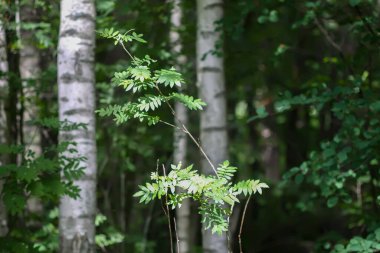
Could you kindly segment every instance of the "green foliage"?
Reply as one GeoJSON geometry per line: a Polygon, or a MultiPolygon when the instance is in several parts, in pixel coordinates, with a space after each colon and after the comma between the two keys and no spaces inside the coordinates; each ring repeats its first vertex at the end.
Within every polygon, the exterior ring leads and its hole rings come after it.
{"type": "Polygon", "coordinates": [[[172,93],[169,97],[181,102],[182,103],[189,109],[192,110],[202,110],[205,105],[207,104],[200,99],[195,99],[191,96],[186,95],[184,94],[176,93],[172,93]]]}
{"type": "MultiPolygon", "coordinates": [[[[228,221],[227,217],[231,215],[234,205],[239,202],[238,196],[242,193],[246,196],[257,192],[262,193],[262,188],[268,188],[268,185],[257,180],[249,180],[232,185],[232,180],[237,168],[232,166],[226,161],[217,168],[217,174],[208,176],[199,174],[189,166],[183,169],[181,164],[171,166],[171,170],[168,175],[159,176],[158,172],[153,172],[151,176],[151,182],[139,186],[140,190],[133,195],[140,198],[140,203],[147,204],[153,200],[165,198],[166,204],[172,208],[179,207],[184,199],[189,198],[199,202],[199,212],[203,217],[202,222],[206,225],[206,229],[211,228],[213,233],[220,233],[228,231],[228,221]],[[183,189],[181,193],[176,193],[176,188],[183,189]]],[[[127,92],[135,93],[140,96],[136,97],[137,102],[128,102],[123,105],[110,105],[97,111],[100,116],[113,116],[117,124],[124,123],[133,118],[137,118],[142,122],[146,121],[149,125],[153,125],[161,121],[159,116],[148,114],[166,104],[175,116],[175,112],[170,104],[172,100],[180,102],[191,110],[202,110],[205,103],[199,99],[172,91],[169,95],[164,95],[162,89],[172,89],[176,86],[181,87],[183,80],[181,75],[173,68],[156,70],[152,75],[151,64],[155,62],[148,55],[141,59],[130,55],[132,62],[126,71],[115,73],[113,81],[117,86],[121,87],[127,92]]],[[[117,45],[121,41],[127,42],[138,39],[120,37],[120,33],[108,29],[99,34],[104,37],[113,39],[117,45]]],[[[124,50],[129,54],[128,50],[123,46],[124,50]]]]}
{"type": "Polygon", "coordinates": [[[333,248],[332,253],[346,253],[351,252],[370,253],[379,252],[380,248],[380,228],[379,228],[374,231],[374,232],[369,234],[366,238],[356,236],[349,240],[350,241],[346,244],[348,245],[339,244],[335,245],[334,250],[333,248]]]}
{"type": "Polygon", "coordinates": [[[242,193],[246,196],[251,195],[257,192],[261,194],[263,188],[268,188],[268,185],[257,180],[250,180],[239,182],[233,185],[232,180],[237,168],[230,166],[228,160],[217,167],[218,175],[213,175],[207,176],[199,174],[190,166],[183,168],[181,164],[175,165],[171,165],[171,171],[166,175],[159,176],[158,172],[153,172],[151,176],[151,181],[143,185],[139,186],[140,190],[133,196],[140,198],[140,203],[148,203],[156,199],[160,199],[164,198],[168,205],[173,209],[177,207],[181,207],[182,201],[187,198],[191,198],[199,203],[199,212],[203,218],[202,222],[206,224],[206,228],[212,228],[212,232],[219,233],[219,234],[228,230],[228,222],[226,217],[230,216],[234,205],[240,202],[238,198],[242,193]],[[176,192],[176,189],[181,189],[180,193],[176,192]]]}
{"type": "MultiPolygon", "coordinates": [[[[123,235],[118,231],[114,228],[110,226],[103,228],[101,232],[97,232],[95,239],[96,245],[102,249],[104,252],[106,249],[106,247],[117,244],[122,243],[124,240],[124,235],[123,235]]],[[[97,214],[95,221],[95,224],[97,228],[99,231],[99,227],[104,224],[107,221],[107,217],[101,214],[97,214]]]]}
{"type": "MultiPolygon", "coordinates": [[[[0,250],[5,250],[5,252],[36,252],[53,252],[58,246],[58,234],[56,227],[50,220],[57,218],[57,214],[54,210],[49,214],[47,220],[35,214],[27,214],[26,209],[27,200],[33,197],[38,199],[45,204],[58,203],[59,198],[64,195],[76,198],[79,196],[80,190],[78,186],[73,184],[73,181],[79,179],[83,174],[83,168],[81,164],[84,158],[78,154],[75,142],[60,142],[59,144],[46,147],[39,156],[27,146],[17,145],[0,145],[0,154],[3,156],[17,156],[19,161],[10,162],[0,165],[0,176],[4,183],[1,195],[9,220],[24,220],[21,225],[11,227],[6,237],[0,239],[0,243],[3,247],[0,250]],[[42,221],[44,222],[40,230],[33,234],[29,224],[34,224],[42,221]]],[[[71,124],[68,122],[60,122],[55,118],[47,118],[29,122],[29,124],[34,124],[49,129],[65,131],[86,128],[81,124],[71,124]]]]}
{"type": "Polygon", "coordinates": [[[105,38],[112,39],[114,40],[115,45],[120,44],[127,43],[132,41],[136,41],[142,43],[146,43],[146,41],[141,38],[142,36],[141,34],[137,34],[131,30],[124,33],[123,34],[119,31],[115,31],[114,28],[109,28],[111,29],[103,29],[105,30],[99,32],[99,35],[105,38]]]}
{"type": "Polygon", "coordinates": [[[156,71],[156,73],[157,83],[162,84],[163,84],[166,86],[170,86],[170,88],[173,88],[174,86],[175,85],[179,87],[181,87],[181,85],[183,82],[183,80],[181,74],[177,72],[176,71],[174,68],[169,69],[171,70],[166,70],[164,69],[156,71]]]}
{"type": "Polygon", "coordinates": [[[34,242],[33,249],[34,249],[38,252],[54,252],[58,250],[59,244],[59,238],[57,222],[59,214],[58,208],[53,208],[55,209],[50,210],[47,216],[47,220],[39,230],[33,235],[33,239],[32,241],[34,242]]]}
{"type": "MultiPolygon", "coordinates": [[[[314,194],[309,194],[304,200],[315,201],[321,197],[325,200],[328,208],[338,207],[343,208],[342,213],[350,218],[350,227],[360,227],[366,224],[377,227],[380,222],[375,210],[368,208],[365,219],[359,218],[364,207],[375,206],[379,205],[379,196],[374,192],[361,200],[353,196],[353,189],[359,187],[360,191],[373,188],[378,184],[375,180],[377,174],[376,169],[379,159],[380,136],[379,113],[376,106],[380,98],[378,94],[374,94],[366,84],[364,79],[360,77],[355,78],[351,77],[344,86],[339,86],[329,89],[311,89],[308,93],[293,97],[287,97],[280,103],[286,106],[286,110],[298,105],[311,105],[317,114],[322,112],[329,106],[332,116],[340,121],[339,128],[331,139],[321,143],[319,150],[310,153],[309,159],[297,167],[293,168],[286,174],[284,183],[294,178],[295,183],[304,187],[312,185],[314,194]]],[[[380,240],[375,236],[368,234],[368,238],[354,237],[348,241],[346,247],[341,244],[336,245],[333,252],[375,252],[379,250],[380,240]]],[[[299,207],[306,207],[300,203],[299,207]]]]}
{"type": "MultiPolygon", "coordinates": [[[[23,162],[19,165],[10,163],[6,164],[0,166],[0,175],[5,182],[3,192],[3,197],[6,208],[12,214],[21,213],[24,209],[26,203],[26,199],[32,196],[48,200],[55,200],[62,195],[67,195],[74,198],[79,197],[79,188],[72,184],[72,181],[79,178],[83,173],[83,168],[79,165],[84,158],[77,155],[75,148],[75,143],[71,142],[63,142],[55,147],[51,147],[44,152],[41,156],[36,157],[34,152],[24,147],[17,147],[18,152],[15,154],[24,156],[23,162]],[[57,152],[57,157],[53,158],[49,158],[50,152],[57,152]],[[65,180],[60,180],[60,173],[63,173],[65,180]]],[[[1,146],[2,154],[12,152],[17,148],[14,147],[1,146]]]]}
{"type": "MultiPolygon", "coordinates": [[[[34,233],[32,241],[34,242],[33,249],[37,252],[56,252],[59,247],[59,239],[58,222],[59,212],[58,208],[54,208],[49,212],[47,221],[44,224],[41,229],[34,233]]],[[[95,238],[95,242],[97,247],[98,247],[103,251],[105,251],[107,247],[123,242],[124,236],[114,228],[107,224],[107,218],[101,214],[97,214],[95,218],[95,224],[97,231],[95,238]]]]}
{"type": "MultiPolygon", "coordinates": [[[[100,116],[113,116],[116,123],[121,124],[126,122],[131,119],[137,119],[141,122],[146,122],[150,125],[154,125],[160,122],[160,116],[152,114],[164,104],[169,105],[171,101],[179,101],[191,110],[201,110],[205,104],[203,101],[180,93],[174,92],[165,95],[164,90],[172,90],[175,86],[180,87],[184,82],[182,75],[173,68],[167,69],[160,69],[153,71],[151,67],[156,61],[147,55],[141,59],[130,55],[132,60],[131,65],[124,71],[115,73],[112,82],[118,87],[122,87],[126,92],[134,94],[139,93],[134,102],[130,101],[123,105],[109,105],[108,107],[99,109],[97,112],[100,116]]],[[[99,33],[102,37],[113,39],[116,43],[135,41],[142,42],[141,36],[134,33],[131,35],[125,34],[121,35],[121,33],[112,29],[107,29],[99,33]]],[[[128,54],[128,50],[124,48],[128,54]]]]}

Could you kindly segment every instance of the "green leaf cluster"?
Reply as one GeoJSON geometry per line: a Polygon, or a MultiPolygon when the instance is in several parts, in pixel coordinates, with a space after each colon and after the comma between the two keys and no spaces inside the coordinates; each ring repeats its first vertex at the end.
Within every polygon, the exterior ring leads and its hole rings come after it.
{"type": "Polygon", "coordinates": [[[130,42],[135,41],[142,43],[146,43],[146,42],[143,38],[142,40],[142,35],[136,33],[131,30],[124,33],[119,32],[121,31],[114,30],[114,28],[109,28],[111,29],[105,29],[101,31],[98,32],[100,36],[106,38],[115,40],[114,41],[115,45],[119,44],[120,43],[126,43],[130,42]]]}
{"type": "MultiPolygon", "coordinates": [[[[109,105],[96,111],[101,116],[113,116],[116,123],[121,124],[126,122],[131,119],[137,119],[141,122],[146,122],[150,125],[155,125],[160,121],[160,117],[152,112],[160,108],[165,104],[169,106],[172,101],[177,101],[183,104],[190,110],[201,110],[206,104],[200,99],[196,99],[191,96],[179,93],[174,90],[175,87],[181,87],[184,83],[182,75],[173,68],[167,69],[160,69],[156,70],[152,69],[152,64],[156,61],[147,55],[143,58],[139,58],[131,56],[131,64],[126,70],[115,73],[112,82],[116,87],[120,87],[124,89],[126,93],[130,93],[134,97],[133,101],[129,101],[123,105],[109,105]],[[168,92],[165,96],[164,92],[168,92]]],[[[139,37],[135,33],[123,35],[119,32],[109,29],[100,33],[101,36],[112,39],[116,42],[122,41],[129,42],[134,40],[140,42],[139,37]]]]}
{"type": "Polygon", "coordinates": [[[257,193],[262,193],[262,189],[268,188],[268,185],[258,180],[249,180],[238,182],[234,184],[232,180],[238,168],[230,166],[229,162],[226,161],[219,165],[217,169],[218,175],[209,175],[207,176],[200,174],[190,166],[183,168],[181,163],[177,165],[171,165],[171,171],[166,175],[159,175],[158,172],[153,172],[151,176],[151,182],[139,186],[140,190],[134,194],[134,197],[138,197],[140,201],[146,204],[156,199],[165,199],[166,203],[173,209],[177,207],[181,207],[182,201],[187,198],[191,198],[199,203],[199,212],[203,218],[202,223],[204,223],[206,229],[211,228],[213,233],[220,233],[228,231],[228,221],[226,217],[230,216],[233,208],[235,204],[240,202],[238,197],[241,195],[248,196],[257,193]],[[180,192],[175,190],[180,188],[180,192]]]}
{"type": "MultiPolygon", "coordinates": [[[[56,201],[60,196],[65,195],[75,198],[79,196],[80,189],[72,183],[83,175],[83,167],[81,165],[85,158],[80,156],[77,151],[75,142],[61,142],[59,144],[45,148],[42,154],[37,156],[34,151],[25,146],[16,146],[0,145],[0,155],[12,154],[22,157],[21,163],[8,163],[0,165],[0,178],[4,181],[4,185],[2,195],[6,209],[11,214],[20,214],[25,208],[27,198],[33,196],[47,201],[52,200],[56,201]]],[[[55,119],[34,120],[34,123],[60,129],[79,129],[85,127],[79,124],[70,124],[67,122],[60,122],[55,119]]]]}

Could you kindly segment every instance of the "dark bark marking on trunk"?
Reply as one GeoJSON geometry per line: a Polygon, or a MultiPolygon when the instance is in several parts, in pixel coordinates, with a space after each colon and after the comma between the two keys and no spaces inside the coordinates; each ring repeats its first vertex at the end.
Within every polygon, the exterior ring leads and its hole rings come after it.
{"type": "Polygon", "coordinates": [[[216,131],[225,131],[227,128],[227,126],[217,126],[213,127],[203,127],[201,130],[205,132],[216,131]]]}
{"type": "Polygon", "coordinates": [[[225,90],[223,90],[218,92],[213,96],[216,98],[224,98],[225,94],[225,90]]]}
{"type": "MultiPolygon", "coordinates": [[[[78,180],[77,178],[76,182],[82,181],[87,182],[85,181],[94,182],[96,180],[96,176],[95,175],[91,175],[86,174],[82,175],[78,180]]],[[[92,216],[86,215],[81,215],[80,217],[90,217],[92,216]]]]}
{"type": "Polygon", "coordinates": [[[94,80],[84,78],[84,77],[73,74],[67,73],[65,73],[60,76],[61,81],[65,84],[71,84],[75,81],[83,83],[92,83],[93,81],[94,80]]]}
{"type": "Polygon", "coordinates": [[[75,21],[80,19],[85,20],[92,21],[90,22],[95,22],[95,20],[93,16],[87,13],[82,12],[78,12],[78,13],[71,14],[67,16],[70,19],[75,21]]]}
{"type": "Polygon", "coordinates": [[[217,67],[203,67],[199,70],[202,72],[208,72],[221,73],[222,71],[222,69],[217,67]]]}
{"type": "Polygon", "coordinates": [[[204,39],[208,39],[209,37],[216,36],[216,33],[218,33],[214,30],[204,30],[200,31],[200,36],[204,39]]]}
{"type": "Polygon", "coordinates": [[[84,108],[82,109],[78,109],[68,110],[63,113],[63,115],[87,115],[92,113],[92,111],[88,109],[84,108]]]}
{"type": "Polygon", "coordinates": [[[80,54],[78,51],[76,52],[75,53],[74,63],[75,75],[79,77],[80,75],[81,77],[83,73],[82,68],[80,61],[80,54]]]}
{"type": "Polygon", "coordinates": [[[69,29],[62,31],[60,35],[61,38],[68,37],[74,37],[87,40],[92,40],[91,36],[86,35],[86,34],[75,29],[69,29]]]}
{"type": "Polygon", "coordinates": [[[223,8],[223,3],[221,0],[220,2],[212,3],[208,5],[204,6],[204,10],[213,10],[215,8],[223,8]]]}
{"type": "MultiPolygon", "coordinates": [[[[82,131],[75,133],[74,134],[72,130],[69,134],[69,132],[61,132],[60,137],[61,138],[64,140],[69,141],[81,139],[87,139],[93,136],[93,132],[91,131],[82,131]]],[[[75,141],[78,143],[81,141],[75,141]]]]}

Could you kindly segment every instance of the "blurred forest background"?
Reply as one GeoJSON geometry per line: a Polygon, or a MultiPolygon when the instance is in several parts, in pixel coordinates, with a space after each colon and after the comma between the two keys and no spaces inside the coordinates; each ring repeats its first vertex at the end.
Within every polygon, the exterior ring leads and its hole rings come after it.
{"type": "MultiPolygon", "coordinates": [[[[172,128],[162,124],[149,126],[133,120],[117,125],[111,117],[100,117],[95,111],[113,104],[123,104],[134,98],[121,87],[114,84],[114,72],[126,70],[131,65],[131,59],[121,46],[100,36],[98,32],[111,29],[123,33],[133,29],[148,43],[131,42],[124,45],[132,55],[141,58],[147,55],[156,60],[155,68],[169,69],[174,66],[186,83],[180,91],[206,101],[206,112],[191,111],[175,105],[178,115],[198,141],[210,152],[239,168],[234,180],[259,179],[271,186],[260,195],[254,195],[247,208],[242,234],[243,251],[248,253],[307,252],[380,252],[380,26],[380,0],[200,0],[196,1],[186,0],[0,0],[0,198],[0,252],[96,252],[145,252],[170,252],[170,234],[162,202],[158,199],[144,206],[133,196],[156,169],[157,162],[167,164],[182,162],[204,172],[201,152],[191,141],[182,142],[172,128]],[[205,90],[208,81],[201,81],[203,70],[218,90],[214,95],[205,90]],[[226,140],[207,147],[209,132],[226,140]],[[222,100],[214,112],[207,111],[215,101],[209,100],[209,95],[222,100]],[[220,114],[222,125],[214,125],[206,120],[220,114]],[[219,62],[215,66],[199,68],[208,59],[219,62]],[[78,45],[76,53],[70,51],[73,44],[78,45]],[[84,199],[71,199],[80,193],[84,199]],[[74,96],[79,102],[70,104],[74,96]],[[227,135],[216,135],[224,130],[227,135]],[[204,24],[209,30],[200,30],[204,24]]],[[[208,249],[218,238],[214,236],[202,240],[202,226],[196,203],[188,201],[179,209],[171,211],[171,218],[175,217],[180,239],[181,252],[225,253],[223,248],[208,249]]],[[[230,224],[230,244],[233,252],[239,252],[238,236],[245,199],[235,207],[230,224]]],[[[170,110],[159,110],[159,116],[171,124],[176,124],[170,110]]],[[[172,234],[177,233],[172,223],[172,234]]]]}

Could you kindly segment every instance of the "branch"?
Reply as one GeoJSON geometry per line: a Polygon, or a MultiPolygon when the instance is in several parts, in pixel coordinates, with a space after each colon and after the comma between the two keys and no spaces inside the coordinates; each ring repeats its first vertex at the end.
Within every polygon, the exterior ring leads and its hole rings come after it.
{"type": "MultiPolygon", "coordinates": [[[[168,124],[182,131],[188,135],[195,144],[206,159],[212,168],[218,178],[219,178],[217,171],[215,167],[206,153],[199,142],[198,142],[190,132],[185,125],[177,116],[174,109],[171,105],[166,99],[165,102],[168,106],[172,114],[176,120],[180,123],[182,128],[177,128],[179,127],[166,122],[164,122],[162,123],[168,124]]],[[[160,95],[165,96],[159,88],[157,84],[155,86],[160,95]]]]}
{"type": "MultiPolygon", "coordinates": [[[[164,211],[168,219],[169,235],[170,239],[171,253],[174,253],[173,240],[171,228],[170,209],[169,211],[168,201],[167,194],[166,192],[165,197],[165,199],[166,213],[164,209],[164,211]]],[[[166,174],[165,167],[166,166],[162,165],[164,175],[166,178],[166,174]]]]}
{"type": "Polygon", "coordinates": [[[328,42],[338,51],[341,53],[342,53],[342,49],[341,48],[331,37],[322,25],[317,17],[315,17],[314,22],[325,37],[328,42]]]}
{"type": "Polygon", "coordinates": [[[132,55],[127,49],[122,41],[120,40],[119,42],[122,46],[123,48],[133,61],[136,59],[132,56],[132,55]]]}
{"type": "Polygon", "coordinates": [[[249,202],[251,198],[251,195],[250,195],[247,200],[244,208],[241,222],[238,236],[239,242],[240,253],[243,253],[242,246],[241,237],[243,226],[245,220],[246,212],[249,202]]]}
{"type": "Polygon", "coordinates": [[[315,16],[314,22],[317,26],[326,39],[330,44],[332,46],[338,51],[340,58],[341,56],[342,61],[346,63],[349,71],[351,75],[354,75],[354,72],[350,64],[348,63],[344,53],[341,47],[334,41],[326,30],[323,26],[319,20],[317,16],[315,16]]]}
{"type": "Polygon", "coordinates": [[[179,243],[180,241],[178,235],[176,221],[175,217],[173,217],[174,225],[175,232],[176,238],[177,253],[180,253],[179,243]]]}

